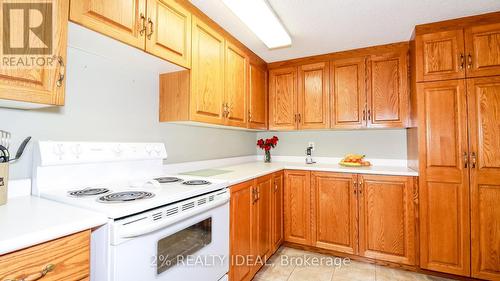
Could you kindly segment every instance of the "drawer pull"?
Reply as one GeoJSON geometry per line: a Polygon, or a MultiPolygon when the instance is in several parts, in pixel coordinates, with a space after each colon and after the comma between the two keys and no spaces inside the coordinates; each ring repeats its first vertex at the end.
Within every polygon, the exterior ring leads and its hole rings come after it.
{"type": "Polygon", "coordinates": [[[55,269],[55,265],[51,264],[48,264],[41,272],[33,274],[21,279],[8,279],[4,281],[34,281],[39,280],[49,273],[55,269]]]}

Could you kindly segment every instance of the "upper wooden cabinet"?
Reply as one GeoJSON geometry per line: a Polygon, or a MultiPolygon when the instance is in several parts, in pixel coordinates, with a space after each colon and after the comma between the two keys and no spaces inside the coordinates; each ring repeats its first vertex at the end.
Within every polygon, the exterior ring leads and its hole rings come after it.
{"type": "Polygon", "coordinates": [[[227,41],[226,42],[225,57],[224,78],[225,88],[224,86],[226,113],[226,124],[233,126],[246,127],[248,114],[247,114],[248,82],[248,58],[244,52],[234,45],[227,41]]]}
{"type": "Polygon", "coordinates": [[[500,18],[496,24],[484,25],[470,27],[465,29],[465,46],[467,53],[467,77],[475,77],[500,75],[500,18]]]}
{"type": "Polygon", "coordinates": [[[297,128],[297,123],[298,119],[297,112],[297,67],[288,67],[290,68],[274,69],[269,72],[269,130],[292,130],[297,128]]]}
{"type": "Polygon", "coordinates": [[[146,10],[146,0],[71,0],[69,19],[86,27],[138,48],[144,49],[145,41],[147,19],[146,10]]]}
{"type": "MultiPolygon", "coordinates": [[[[69,7],[68,1],[53,1],[58,6],[53,8],[57,11],[53,19],[52,42],[53,49],[52,53],[56,58],[51,65],[44,67],[5,67],[0,68],[0,99],[9,100],[6,105],[12,105],[16,107],[29,108],[39,107],[45,105],[63,105],[65,100],[65,79],[66,75],[65,71],[67,42],[67,26],[68,24],[67,15],[69,7]],[[32,103],[33,104],[18,104],[16,101],[32,103]]],[[[14,31],[18,34],[23,34],[23,26],[19,25],[17,31],[15,27],[11,27],[11,32],[14,31]]],[[[44,10],[44,20],[53,16],[44,10]]],[[[42,25],[40,32],[47,33],[46,26],[42,25]]],[[[0,24],[0,30],[4,30],[3,21],[0,24]]],[[[3,46],[0,46],[3,55],[3,46]]],[[[38,4],[38,0],[32,2],[38,4]]],[[[34,57],[39,55],[32,54],[34,57]]],[[[7,54],[4,58],[8,58],[7,54]]]]}
{"type": "Polygon", "coordinates": [[[255,129],[267,129],[267,122],[268,118],[267,109],[267,71],[256,65],[250,62],[250,66],[249,72],[250,76],[249,80],[248,115],[248,128],[255,129]]]}
{"type": "Polygon", "coordinates": [[[367,121],[369,127],[394,127],[403,128],[407,126],[409,115],[409,90],[408,75],[409,71],[408,62],[408,52],[405,47],[402,51],[370,56],[367,62],[368,79],[367,92],[367,121]]]}
{"type": "Polygon", "coordinates": [[[304,65],[300,66],[298,70],[298,112],[298,129],[324,129],[329,128],[329,77],[329,71],[327,62],[304,65]]]}
{"type": "Polygon", "coordinates": [[[468,116],[470,135],[470,150],[471,198],[472,272],[472,277],[490,280],[500,280],[500,258],[498,254],[500,250],[500,131],[499,123],[500,115],[500,76],[494,77],[467,79],[468,116]]]}
{"type": "Polygon", "coordinates": [[[359,252],[361,256],[403,264],[412,265],[416,264],[416,254],[415,221],[416,216],[414,199],[417,192],[414,185],[412,177],[396,176],[360,175],[358,177],[359,215],[359,252]]]}
{"type": "Polygon", "coordinates": [[[311,228],[311,207],[311,194],[310,181],[311,173],[307,171],[285,170],[285,177],[284,200],[284,218],[285,222],[284,233],[284,241],[306,245],[312,245],[311,228]]]}
{"type": "Polygon", "coordinates": [[[191,64],[191,13],[186,9],[173,0],[147,0],[147,11],[146,40],[146,44],[145,48],[147,52],[184,67],[190,68],[191,64]]]}
{"type": "Polygon", "coordinates": [[[331,124],[332,128],[357,128],[366,127],[366,85],[365,81],[366,73],[366,57],[353,58],[340,59],[330,62],[331,104],[331,124]]]}

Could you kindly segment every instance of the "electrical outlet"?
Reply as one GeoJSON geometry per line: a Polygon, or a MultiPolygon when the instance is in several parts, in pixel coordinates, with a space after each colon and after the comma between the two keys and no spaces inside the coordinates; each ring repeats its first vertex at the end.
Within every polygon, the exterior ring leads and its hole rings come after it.
{"type": "Polygon", "coordinates": [[[308,147],[312,147],[312,151],[316,150],[315,149],[315,143],[313,142],[309,142],[308,145],[308,147]]]}

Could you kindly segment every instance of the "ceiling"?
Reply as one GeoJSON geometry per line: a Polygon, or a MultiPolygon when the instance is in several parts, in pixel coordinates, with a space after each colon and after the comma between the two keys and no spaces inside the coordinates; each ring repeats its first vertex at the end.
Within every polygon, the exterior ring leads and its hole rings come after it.
{"type": "Polygon", "coordinates": [[[496,11],[500,11],[500,0],[495,0],[267,0],[289,32],[292,38],[292,47],[270,50],[219,0],[191,0],[192,3],[267,62],[271,62],[370,46],[405,41],[409,39],[415,25],[496,11]]]}

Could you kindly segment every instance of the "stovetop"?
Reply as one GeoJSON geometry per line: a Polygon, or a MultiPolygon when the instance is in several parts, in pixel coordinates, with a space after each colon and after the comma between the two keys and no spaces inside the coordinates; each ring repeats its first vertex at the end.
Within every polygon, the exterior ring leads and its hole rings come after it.
{"type": "Polygon", "coordinates": [[[111,219],[116,219],[145,211],[151,209],[166,205],[210,192],[222,189],[228,186],[226,181],[188,176],[167,176],[157,177],[153,180],[145,179],[88,186],[60,189],[51,189],[45,190],[39,194],[45,198],[85,208],[104,213],[111,219]]]}

